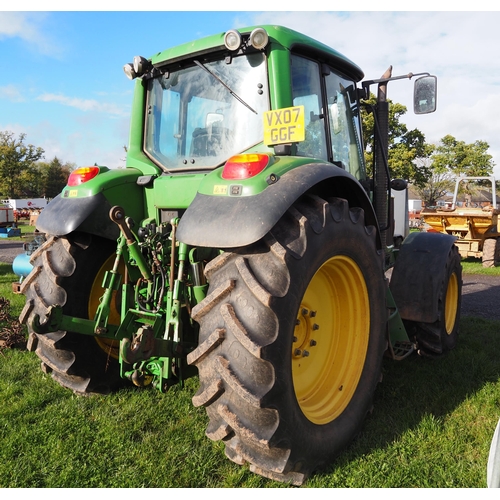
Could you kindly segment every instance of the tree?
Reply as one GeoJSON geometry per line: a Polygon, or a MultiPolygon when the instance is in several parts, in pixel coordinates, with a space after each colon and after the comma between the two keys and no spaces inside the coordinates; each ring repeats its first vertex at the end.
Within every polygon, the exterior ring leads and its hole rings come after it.
{"type": "MultiPolygon", "coordinates": [[[[422,200],[426,206],[435,206],[438,200],[453,189],[457,176],[490,176],[493,172],[494,163],[491,155],[487,153],[489,146],[487,142],[478,140],[470,144],[458,140],[451,135],[447,135],[440,140],[438,145],[434,147],[434,151],[430,157],[430,168],[433,174],[425,184],[415,186],[416,190],[422,198],[422,200]]],[[[461,191],[468,195],[473,195],[474,185],[461,184],[461,191]]]]}
{"type": "Polygon", "coordinates": [[[451,171],[456,176],[464,175],[467,176],[487,176],[492,175],[494,166],[493,157],[487,153],[489,146],[487,142],[478,140],[471,144],[467,144],[463,141],[459,141],[451,135],[447,135],[441,139],[432,156],[432,167],[434,172],[438,173],[447,171],[451,171]]]}
{"type": "Polygon", "coordinates": [[[56,157],[48,164],[45,173],[45,177],[43,187],[43,195],[48,198],[53,198],[59,194],[67,183],[68,177],[75,166],[73,164],[65,163],[64,164],[56,157]]]}
{"type": "Polygon", "coordinates": [[[51,162],[38,161],[31,167],[22,172],[19,178],[19,192],[21,198],[39,198],[41,197],[52,198],[59,194],[67,183],[67,180],[71,172],[76,168],[75,164],[66,162],[64,163],[55,156],[51,162]]]}
{"type": "Polygon", "coordinates": [[[44,150],[31,144],[25,144],[26,134],[21,133],[16,140],[13,133],[8,131],[0,131],[0,193],[3,197],[12,198],[16,198],[21,197],[22,191],[20,182],[22,178],[22,174],[32,168],[34,163],[43,157],[44,150]]]}
{"type": "Polygon", "coordinates": [[[426,206],[436,206],[438,200],[454,189],[455,180],[453,174],[449,171],[442,172],[433,172],[431,176],[424,185],[419,186],[415,186],[415,190],[419,195],[425,207],[426,206]]]}
{"type": "Polygon", "coordinates": [[[39,168],[39,163],[35,163],[31,168],[27,169],[20,174],[19,179],[19,198],[38,198],[43,196],[43,187],[44,177],[41,172],[39,168]]]}
{"type": "MultiPolygon", "coordinates": [[[[424,134],[417,129],[409,131],[405,124],[401,122],[401,117],[408,111],[404,105],[388,100],[389,106],[389,114],[388,161],[391,178],[402,178],[417,186],[423,186],[431,175],[431,171],[425,159],[429,158],[434,146],[426,143],[424,134]]],[[[368,173],[372,174],[373,170],[374,119],[374,115],[362,107],[362,120],[363,134],[365,138],[365,159],[368,173]]],[[[374,107],[376,103],[376,98],[372,93],[370,98],[364,102],[374,107]]]]}
{"type": "MultiPolygon", "coordinates": [[[[440,198],[453,189],[455,177],[460,175],[471,176],[487,176],[492,175],[494,164],[492,157],[488,152],[489,146],[487,142],[478,140],[470,144],[459,141],[449,134],[442,138],[437,146],[426,143],[424,134],[417,129],[409,131],[401,119],[408,109],[404,106],[389,100],[389,116],[388,161],[391,178],[402,178],[412,184],[426,205],[435,205],[440,198]]],[[[361,115],[362,119],[363,134],[365,138],[365,158],[368,174],[372,175],[373,169],[374,115],[363,106],[361,115]]],[[[369,99],[364,102],[373,107],[376,103],[376,98],[372,93],[369,99]]]]}

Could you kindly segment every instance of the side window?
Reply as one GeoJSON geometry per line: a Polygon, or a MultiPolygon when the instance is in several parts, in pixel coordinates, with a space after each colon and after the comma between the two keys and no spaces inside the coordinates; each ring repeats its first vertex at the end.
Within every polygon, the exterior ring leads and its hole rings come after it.
{"type": "Polygon", "coordinates": [[[318,158],[322,158],[328,161],[328,156],[326,144],[325,121],[322,106],[321,81],[320,70],[319,64],[311,60],[296,55],[292,55],[292,80],[293,106],[303,105],[305,108],[305,141],[298,143],[298,155],[318,158]]]}
{"type": "Polygon", "coordinates": [[[332,72],[325,77],[327,97],[327,104],[330,126],[330,139],[332,147],[333,160],[342,162],[345,168],[358,178],[364,177],[363,173],[362,152],[359,111],[357,101],[353,98],[355,86],[353,82],[347,80],[332,72]]]}

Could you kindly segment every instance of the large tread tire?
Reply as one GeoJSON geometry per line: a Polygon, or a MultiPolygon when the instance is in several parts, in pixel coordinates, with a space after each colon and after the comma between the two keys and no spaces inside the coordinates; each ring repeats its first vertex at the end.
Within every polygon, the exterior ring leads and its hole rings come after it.
{"type": "Polygon", "coordinates": [[[495,238],[486,238],[483,244],[482,261],[482,266],[486,268],[490,268],[494,267],[498,265],[500,260],[499,257],[499,253],[500,245],[498,245],[498,240],[495,238]]]}
{"type": "Polygon", "coordinates": [[[445,269],[440,287],[438,298],[438,319],[433,323],[413,322],[408,322],[408,331],[413,331],[418,346],[419,352],[422,356],[433,357],[442,355],[453,349],[456,345],[459,334],[459,325],[461,308],[462,286],[462,276],[461,257],[457,247],[453,245],[448,255],[445,269]]]}
{"type": "Polygon", "coordinates": [[[27,324],[29,332],[28,348],[36,353],[41,361],[43,371],[50,374],[59,384],[79,394],[108,393],[121,385],[118,362],[98,345],[94,337],[67,331],[58,331],[45,334],[38,334],[33,331],[31,325],[34,316],[38,315],[43,323],[50,306],[61,305],[65,314],[88,319],[89,298],[98,272],[117,247],[115,242],[82,233],[74,233],[66,237],[47,236],[47,241],[32,254],[30,261],[34,268],[22,283],[21,291],[26,297],[26,303],[20,317],[20,321],[27,324]]]}
{"type": "Polygon", "coordinates": [[[328,463],[359,433],[366,416],[371,411],[373,394],[380,379],[383,354],[387,346],[386,331],[386,283],[383,272],[383,258],[376,246],[376,229],[371,226],[366,227],[362,208],[349,208],[347,200],[333,199],[328,202],[316,197],[307,197],[294,204],[265,238],[254,245],[223,253],[208,264],[206,272],[210,285],[208,296],[192,310],[192,317],[200,323],[199,347],[188,356],[188,363],[198,366],[200,387],[193,399],[194,405],[205,407],[210,420],[206,433],[210,439],[224,441],[226,455],[238,465],[249,461],[251,470],[266,477],[299,485],[316,469],[328,463]],[[322,297],[323,288],[316,288],[316,277],[320,268],[326,276],[330,293],[338,286],[341,292],[336,296],[342,303],[327,303],[331,313],[320,308],[315,319],[321,326],[317,344],[306,360],[294,358],[297,348],[296,327],[309,335],[319,325],[297,325],[313,316],[312,311],[304,321],[301,315],[313,279],[313,292],[322,297]],[[300,365],[314,359],[331,341],[334,345],[346,330],[353,337],[367,338],[357,362],[352,356],[359,354],[355,348],[348,352],[342,347],[333,347],[332,357],[327,359],[327,366],[337,363],[344,366],[323,380],[313,377],[300,378],[300,365]],[[324,402],[333,407],[318,417],[295,393],[302,380],[313,381],[313,389],[325,394],[324,402]],[[355,274],[361,283],[343,283],[327,273],[344,260],[356,271],[341,277],[352,278],[355,274]],[[340,320],[331,319],[332,330],[324,329],[327,314],[340,320]],[[351,305],[363,303],[365,307],[358,310],[351,305]],[[330,402],[341,397],[339,404],[330,402]]]}

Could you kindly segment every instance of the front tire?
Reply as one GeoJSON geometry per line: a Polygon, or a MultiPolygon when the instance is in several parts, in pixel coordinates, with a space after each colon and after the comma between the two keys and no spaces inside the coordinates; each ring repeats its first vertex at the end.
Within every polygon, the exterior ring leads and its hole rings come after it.
{"type": "Polygon", "coordinates": [[[26,297],[26,304],[20,316],[20,321],[27,324],[29,332],[28,348],[36,353],[41,361],[43,371],[50,374],[61,385],[79,394],[98,393],[105,394],[115,389],[123,382],[119,375],[119,367],[116,357],[115,347],[111,342],[103,340],[97,341],[94,337],[67,331],[58,331],[45,334],[37,334],[32,330],[31,321],[36,313],[43,321],[50,306],[59,305],[63,307],[64,314],[82,318],[89,318],[95,311],[99,298],[102,293],[101,283],[104,270],[110,267],[116,246],[115,242],[83,233],[73,233],[65,237],[49,236],[46,242],[33,253],[31,259],[33,270],[23,282],[21,291],[26,297]]]}
{"type": "Polygon", "coordinates": [[[376,246],[376,228],[365,226],[363,209],[349,208],[346,200],[332,199],[330,203],[316,197],[306,197],[295,204],[263,240],[251,246],[222,254],[208,265],[206,271],[211,286],[206,299],[193,309],[192,315],[200,324],[200,345],[187,359],[199,369],[200,387],[192,402],[197,406],[205,406],[210,420],[207,432],[208,438],[225,441],[227,456],[239,465],[249,461],[251,470],[272,479],[301,484],[313,470],[327,463],[358,434],[367,414],[371,409],[373,395],[380,378],[382,357],[387,345],[385,334],[387,315],[382,257],[376,246]]]}
{"type": "Polygon", "coordinates": [[[433,323],[429,323],[415,322],[413,325],[419,353],[425,356],[435,356],[444,354],[451,350],[455,347],[458,340],[462,290],[462,278],[461,257],[456,246],[453,245],[448,255],[438,297],[438,311],[437,320],[433,323]]]}

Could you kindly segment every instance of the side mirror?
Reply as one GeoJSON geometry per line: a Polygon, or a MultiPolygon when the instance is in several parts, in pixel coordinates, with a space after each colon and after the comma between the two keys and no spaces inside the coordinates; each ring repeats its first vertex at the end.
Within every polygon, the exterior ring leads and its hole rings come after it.
{"type": "Polygon", "coordinates": [[[414,89],[414,110],[415,114],[425,114],[434,112],[436,110],[437,98],[437,76],[423,76],[415,80],[414,89]]]}

